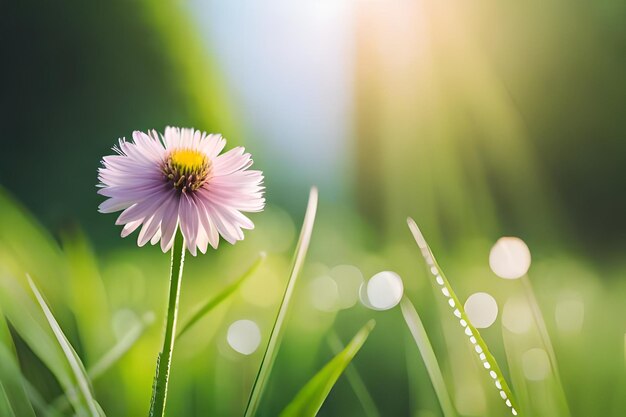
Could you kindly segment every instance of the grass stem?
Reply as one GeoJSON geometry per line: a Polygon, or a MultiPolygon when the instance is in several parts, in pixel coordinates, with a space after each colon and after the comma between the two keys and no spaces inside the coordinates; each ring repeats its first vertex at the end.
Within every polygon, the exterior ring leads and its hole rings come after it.
{"type": "MultiPolygon", "coordinates": [[[[344,372],[355,394],[359,400],[366,416],[369,417],[380,417],[381,415],[372,397],[358,371],[354,365],[350,362],[347,366],[344,372]]],[[[345,348],[336,332],[332,331],[329,335],[327,341],[329,346],[335,355],[337,355],[345,348]]]]}
{"type": "Polygon", "coordinates": [[[401,310],[406,323],[420,352],[439,402],[442,410],[445,417],[456,417],[457,413],[453,405],[440,368],[432,346],[422,322],[418,314],[413,305],[408,298],[403,297],[401,304],[401,310]]]}

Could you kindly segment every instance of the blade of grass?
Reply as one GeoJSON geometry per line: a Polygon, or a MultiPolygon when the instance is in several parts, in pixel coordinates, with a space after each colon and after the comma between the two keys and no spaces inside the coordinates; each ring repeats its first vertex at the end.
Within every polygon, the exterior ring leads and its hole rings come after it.
{"type": "Polygon", "coordinates": [[[524,405],[524,409],[528,412],[532,412],[532,408],[529,393],[528,385],[523,373],[521,358],[522,353],[517,343],[514,342],[513,337],[514,335],[502,324],[502,332],[505,354],[506,356],[512,383],[516,390],[520,403],[524,405]]]}
{"type": "Polygon", "coordinates": [[[12,409],[8,398],[8,395],[5,390],[3,385],[0,382],[0,415],[10,417],[16,417],[15,413],[12,409]]]}
{"type": "Polygon", "coordinates": [[[50,406],[38,391],[28,380],[24,378],[23,381],[24,388],[28,396],[31,403],[36,410],[38,415],[45,417],[65,417],[62,413],[50,406]]]}
{"type": "Polygon", "coordinates": [[[250,268],[246,271],[235,281],[226,287],[218,294],[214,297],[208,300],[203,304],[197,308],[190,318],[185,321],[178,332],[177,337],[180,337],[184,334],[196,323],[238,290],[244,282],[256,272],[266,259],[266,252],[261,252],[258,258],[250,268]]]}
{"type": "Polygon", "coordinates": [[[316,416],[333,387],[343,372],[364,344],[375,324],[372,319],[357,333],[344,349],[329,362],[311,379],[307,383],[298,393],[292,401],[283,411],[279,417],[312,417],[316,416]]]}
{"type": "Polygon", "coordinates": [[[425,329],[419,316],[413,305],[408,298],[403,297],[401,304],[401,310],[406,323],[412,335],[421,355],[442,410],[445,417],[457,417],[457,412],[453,405],[440,368],[433,349],[425,329]]]}
{"type": "Polygon", "coordinates": [[[27,395],[23,383],[23,377],[16,359],[12,351],[5,344],[0,343],[0,388],[5,395],[0,394],[0,411],[4,410],[1,415],[20,417],[35,417],[35,413],[27,395]]]}
{"type": "Polygon", "coordinates": [[[463,305],[459,300],[435,259],[427,243],[417,225],[412,218],[408,217],[407,222],[410,230],[429,268],[429,271],[435,280],[434,285],[441,290],[454,314],[459,321],[483,366],[492,379],[501,397],[514,416],[517,416],[520,411],[519,407],[508,384],[504,378],[503,374],[494,357],[490,352],[486,343],[476,329],[471,323],[464,310],[463,305]]]}
{"type": "MultiPolygon", "coordinates": [[[[344,372],[355,394],[359,400],[365,413],[369,417],[380,417],[380,413],[364,382],[355,366],[351,363],[349,363],[344,372]]],[[[345,348],[342,344],[337,334],[333,331],[329,336],[328,343],[335,355],[337,355],[345,348]]]]}
{"type": "Polygon", "coordinates": [[[88,377],[83,365],[75,351],[65,336],[62,330],[31,277],[27,276],[29,285],[39,304],[63,352],[77,382],[78,389],[87,408],[91,416],[102,416],[103,414],[99,406],[93,396],[92,391],[88,377]]]}
{"type": "Polygon", "coordinates": [[[569,406],[561,380],[555,353],[547,328],[545,321],[537,300],[528,275],[525,275],[520,278],[528,304],[529,305],[543,345],[547,352],[549,357],[551,369],[554,376],[557,387],[557,394],[561,416],[570,416],[569,406]]]}
{"type": "Polygon", "coordinates": [[[14,415],[28,417],[35,417],[34,411],[27,395],[23,384],[24,378],[21,372],[18,360],[12,338],[3,314],[0,308],[0,386],[6,395],[0,395],[0,403],[6,400],[6,404],[0,405],[0,410],[6,410],[6,415],[14,415]]]}
{"type": "Polygon", "coordinates": [[[62,350],[52,334],[51,330],[39,307],[16,280],[9,276],[0,276],[0,303],[3,307],[3,311],[19,335],[34,353],[38,356],[59,382],[77,415],[81,416],[88,415],[83,401],[79,398],[76,388],[76,383],[68,363],[62,350]]]}
{"type": "MultiPolygon", "coordinates": [[[[91,367],[87,370],[87,374],[92,382],[98,379],[116,364],[135,344],[144,333],[149,326],[154,322],[154,314],[150,312],[144,314],[140,320],[108,351],[91,367]]],[[[48,410],[58,412],[68,412],[70,404],[65,395],[61,395],[54,400],[48,410]]]]}
{"type": "Polygon", "coordinates": [[[269,340],[251,391],[245,412],[244,417],[251,417],[255,415],[260,403],[261,397],[264,391],[276,357],[280,344],[282,338],[283,328],[290,302],[299,273],[303,265],[310,241],[316,214],[318,197],[317,189],[314,186],[310,191],[306,212],[304,217],[303,224],[294,256],[289,279],[275,320],[270,335],[269,340]]]}

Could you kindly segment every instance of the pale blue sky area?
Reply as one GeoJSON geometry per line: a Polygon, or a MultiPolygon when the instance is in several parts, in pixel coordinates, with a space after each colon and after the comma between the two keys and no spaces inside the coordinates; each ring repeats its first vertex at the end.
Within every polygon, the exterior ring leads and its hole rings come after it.
{"type": "Polygon", "coordinates": [[[254,2],[250,1],[194,0],[189,6],[208,48],[213,52],[226,79],[230,93],[241,116],[245,134],[244,142],[257,157],[259,168],[266,171],[269,198],[275,196],[284,202],[292,192],[304,192],[312,184],[318,185],[326,199],[343,199],[349,179],[352,159],[349,154],[351,140],[353,83],[352,10],[349,2],[338,2],[334,0],[254,2]],[[280,188],[278,193],[272,192],[274,187],[280,188]]]}

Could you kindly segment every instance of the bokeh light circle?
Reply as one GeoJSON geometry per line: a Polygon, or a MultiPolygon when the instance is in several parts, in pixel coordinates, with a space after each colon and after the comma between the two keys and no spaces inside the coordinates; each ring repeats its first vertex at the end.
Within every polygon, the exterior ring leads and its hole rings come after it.
{"type": "Polygon", "coordinates": [[[510,331],[517,334],[523,334],[529,331],[533,323],[533,319],[532,312],[525,298],[521,297],[511,297],[505,302],[502,313],[502,324],[510,331]]]}
{"type": "Polygon", "coordinates": [[[369,303],[374,309],[381,310],[387,310],[396,306],[402,298],[404,289],[402,279],[397,273],[390,271],[383,271],[374,275],[367,283],[367,298],[369,303]]]}
{"type": "Polygon", "coordinates": [[[257,324],[253,321],[244,319],[233,322],[229,327],[227,333],[227,341],[233,350],[244,355],[249,355],[255,352],[259,346],[261,341],[261,333],[257,324]]]}
{"type": "Polygon", "coordinates": [[[532,348],[524,353],[522,356],[522,366],[525,377],[529,380],[534,381],[538,381],[546,379],[550,372],[550,361],[547,353],[545,350],[538,348],[532,348]]]}
{"type": "Polygon", "coordinates": [[[464,307],[466,313],[474,327],[479,328],[489,328],[495,321],[498,314],[498,306],[496,301],[490,294],[483,292],[479,292],[471,295],[466,301],[464,307]]]}
{"type": "Polygon", "coordinates": [[[361,271],[356,267],[352,265],[338,265],[331,269],[330,276],[332,276],[337,284],[339,299],[339,307],[342,309],[347,309],[355,305],[359,298],[359,291],[363,281],[363,277],[361,271]]]}
{"type": "Polygon", "coordinates": [[[337,283],[330,277],[326,275],[315,277],[309,284],[309,293],[311,302],[316,309],[326,312],[333,312],[339,310],[339,295],[337,283]]]}
{"type": "Polygon", "coordinates": [[[501,237],[492,248],[490,252],[489,261],[490,266],[493,272],[498,276],[505,279],[516,279],[525,275],[530,267],[531,261],[531,255],[528,246],[520,239],[516,237],[501,237]]]}

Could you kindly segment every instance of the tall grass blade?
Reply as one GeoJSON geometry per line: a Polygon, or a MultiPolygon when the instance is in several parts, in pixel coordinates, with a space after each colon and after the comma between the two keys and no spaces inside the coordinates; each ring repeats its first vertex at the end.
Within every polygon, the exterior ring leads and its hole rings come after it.
{"type": "Polygon", "coordinates": [[[178,338],[185,333],[197,322],[228,298],[239,289],[244,282],[256,272],[266,259],[266,252],[261,252],[258,258],[250,268],[246,271],[235,281],[229,285],[214,297],[208,300],[203,304],[181,325],[177,335],[178,338]]]}
{"type": "Polygon", "coordinates": [[[533,408],[531,403],[528,384],[523,373],[523,366],[521,362],[522,349],[519,345],[519,340],[516,341],[513,334],[502,324],[502,330],[503,342],[512,384],[516,391],[518,399],[528,413],[532,413],[533,408]]]}
{"type": "Polygon", "coordinates": [[[455,417],[458,415],[453,405],[440,368],[433,349],[425,329],[419,316],[413,305],[408,298],[403,297],[401,304],[401,310],[406,323],[420,352],[439,402],[442,410],[445,417],[455,417]]]}
{"type": "Polygon", "coordinates": [[[312,417],[316,416],[334,385],[343,372],[364,344],[375,324],[373,320],[365,325],[353,338],[344,349],[329,362],[303,387],[292,401],[284,410],[279,417],[312,417]]]}
{"type": "Polygon", "coordinates": [[[570,416],[569,406],[561,380],[555,353],[547,328],[544,318],[536,298],[528,275],[523,275],[520,280],[524,289],[525,295],[531,311],[541,339],[542,343],[548,354],[552,373],[554,376],[557,387],[557,394],[560,410],[563,416],[570,416]]]}
{"type": "Polygon", "coordinates": [[[251,391],[245,412],[244,417],[251,417],[255,415],[258,408],[275,360],[282,339],[283,327],[297,279],[304,262],[310,241],[316,214],[318,198],[317,188],[313,187],[310,191],[308,203],[294,257],[288,282],[275,320],[270,335],[269,340],[251,391]]]}
{"type": "MultiPolygon", "coordinates": [[[[349,363],[344,372],[354,392],[361,404],[364,412],[367,417],[380,417],[380,413],[363,380],[355,366],[351,363],[349,363]]],[[[337,355],[345,348],[342,344],[338,336],[335,332],[332,332],[329,337],[328,342],[335,355],[337,355]]]]}
{"type": "Polygon", "coordinates": [[[520,411],[519,407],[508,384],[504,378],[504,376],[495,359],[490,352],[486,343],[477,330],[471,323],[464,310],[463,305],[459,300],[435,259],[427,243],[417,225],[412,218],[408,218],[407,221],[409,228],[429,268],[429,272],[433,276],[435,285],[443,294],[454,315],[459,322],[473,347],[476,354],[491,378],[501,397],[514,416],[517,416],[520,411]]]}
{"type": "Polygon", "coordinates": [[[1,309],[0,310],[0,391],[0,415],[14,416],[35,417],[34,411],[26,393],[23,383],[25,379],[21,373],[12,338],[1,309]]]}
{"type": "MultiPolygon", "coordinates": [[[[130,328],[124,336],[92,366],[87,369],[87,374],[92,382],[99,378],[115,365],[135,344],[144,333],[149,326],[154,322],[154,316],[151,312],[144,314],[140,321],[130,328]]],[[[68,411],[70,405],[65,395],[61,395],[54,400],[48,410],[50,412],[55,412],[62,413],[68,411]]]]}
{"type": "Polygon", "coordinates": [[[29,275],[27,276],[29,285],[37,300],[63,352],[77,382],[77,386],[85,405],[91,416],[103,416],[102,410],[93,396],[92,391],[88,377],[83,365],[75,351],[67,339],[40,292],[29,275]]]}
{"type": "MultiPolygon", "coordinates": [[[[0,415],[20,417],[35,417],[35,413],[27,394],[23,382],[24,379],[21,373],[17,359],[12,348],[0,340],[0,415]]],[[[4,318],[0,315],[0,327],[5,327],[4,318]]]]}
{"type": "Polygon", "coordinates": [[[41,309],[25,291],[17,281],[8,276],[0,276],[0,300],[4,313],[20,336],[52,373],[61,385],[67,398],[76,412],[80,416],[88,415],[86,407],[76,391],[76,383],[69,365],[61,348],[53,335],[49,325],[42,314],[41,309]]]}
{"type": "Polygon", "coordinates": [[[46,401],[38,391],[29,381],[24,378],[23,381],[24,388],[26,392],[31,403],[37,412],[37,416],[50,417],[64,417],[64,414],[46,402],[46,401]]]}

